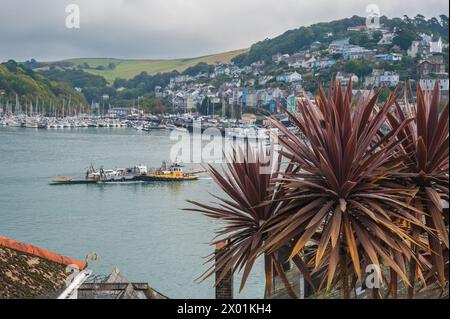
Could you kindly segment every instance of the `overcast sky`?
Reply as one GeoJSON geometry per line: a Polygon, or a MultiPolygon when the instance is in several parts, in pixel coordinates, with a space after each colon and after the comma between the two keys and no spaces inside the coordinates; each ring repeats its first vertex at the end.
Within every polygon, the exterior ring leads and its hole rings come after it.
{"type": "Polygon", "coordinates": [[[305,26],[318,22],[329,21],[351,16],[355,14],[365,16],[365,7],[372,2],[378,5],[382,14],[390,17],[408,15],[412,17],[419,13],[428,17],[448,14],[449,5],[447,0],[373,0],[369,1],[351,0],[157,0],[0,0],[0,61],[11,59],[22,61],[32,58],[48,61],[76,57],[158,58],[181,58],[198,56],[249,47],[254,42],[278,35],[289,29],[305,26]],[[66,15],[65,8],[70,3],[79,4],[81,23],[80,29],[67,29],[65,25],[66,15]]]}

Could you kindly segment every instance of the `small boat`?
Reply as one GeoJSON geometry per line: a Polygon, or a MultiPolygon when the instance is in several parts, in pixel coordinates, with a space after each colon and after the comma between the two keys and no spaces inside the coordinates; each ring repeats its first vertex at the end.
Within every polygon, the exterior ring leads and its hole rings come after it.
{"type": "Polygon", "coordinates": [[[270,138],[270,131],[265,129],[253,128],[237,128],[227,132],[227,137],[231,139],[241,139],[246,140],[244,139],[253,140],[265,140],[270,138]]]}
{"type": "Polygon", "coordinates": [[[18,121],[14,120],[11,120],[5,124],[8,126],[11,127],[22,127],[22,124],[18,121]]]}
{"type": "Polygon", "coordinates": [[[167,129],[167,126],[163,124],[157,124],[159,125],[153,124],[146,124],[148,125],[144,125],[142,129],[144,131],[149,132],[153,130],[162,130],[167,129]]]}
{"type": "Polygon", "coordinates": [[[170,131],[183,132],[188,132],[188,130],[186,128],[180,127],[173,125],[172,126],[168,126],[168,129],[172,130],[170,131]]]}
{"type": "Polygon", "coordinates": [[[197,175],[190,173],[184,173],[182,165],[178,163],[174,163],[169,166],[164,161],[161,168],[153,172],[148,173],[141,176],[141,180],[146,182],[161,181],[179,182],[180,181],[191,181],[196,180],[199,178],[197,175]]]}

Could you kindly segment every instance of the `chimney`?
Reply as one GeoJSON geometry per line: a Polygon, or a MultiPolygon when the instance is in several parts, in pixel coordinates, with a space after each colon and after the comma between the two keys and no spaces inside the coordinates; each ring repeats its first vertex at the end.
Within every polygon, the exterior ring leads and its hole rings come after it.
{"type": "MultiPolygon", "coordinates": [[[[233,276],[230,270],[217,285],[215,289],[216,299],[222,300],[226,300],[233,299],[233,276]]],[[[217,244],[216,243],[215,256],[217,262],[218,257],[223,253],[226,248],[227,242],[221,242],[217,244]]],[[[222,272],[220,271],[216,271],[216,281],[221,276],[222,272]]]]}

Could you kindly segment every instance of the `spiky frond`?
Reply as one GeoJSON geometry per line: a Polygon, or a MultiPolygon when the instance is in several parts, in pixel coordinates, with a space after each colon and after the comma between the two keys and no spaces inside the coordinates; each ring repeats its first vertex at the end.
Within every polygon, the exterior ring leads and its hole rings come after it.
{"type": "MultiPolygon", "coordinates": [[[[430,233],[425,233],[431,247],[431,252],[424,252],[424,256],[429,257],[432,265],[431,277],[437,279],[444,288],[448,283],[448,263],[449,233],[448,214],[444,213],[442,201],[448,200],[449,190],[448,178],[449,174],[449,109],[448,100],[441,110],[440,91],[439,82],[436,83],[432,91],[424,90],[418,85],[416,98],[409,98],[406,87],[402,103],[395,102],[395,112],[388,114],[389,125],[394,128],[407,117],[413,116],[416,120],[407,124],[397,136],[402,146],[402,155],[404,166],[399,172],[395,172],[399,182],[415,189],[417,193],[414,200],[414,205],[419,207],[427,213],[425,219],[427,226],[437,231],[437,235],[430,233]]],[[[425,234],[412,226],[411,233],[416,239],[425,234]]],[[[413,272],[415,268],[414,262],[411,267],[413,272]]],[[[418,250],[416,254],[423,253],[418,250]]]]}
{"type": "MultiPolygon", "coordinates": [[[[223,242],[227,243],[219,257],[214,262],[215,256],[211,256],[210,261],[214,265],[204,274],[205,278],[219,271],[223,274],[216,281],[221,281],[227,272],[234,273],[243,269],[243,275],[240,288],[243,288],[256,260],[264,252],[260,249],[264,246],[267,236],[267,222],[270,218],[282,205],[279,199],[283,197],[282,191],[274,181],[279,174],[280,164],[279,160],[261,152],[255,154],[250,146],[245,153],[241,148],[235,150],[222,172],[209,165],[209,172],[218,186],[227,194],[228,198],[213,196],[220,201],[214,206],[202,204],[194,201],[187,201],[197,206],[186,210],[201,212],[208,217],[220,221],[223,226],[217,233],[218,238],[214,243],[223,242]]],[[[284,276],[276,254],[265,255],[266,287],[266,292],[270,294],[272,290],[273,273],[275,268],[280,275],[284,276]]]]}
{"type": "MultiPolygon", "coordinates": [[[[411,248],[412,243],[428,251],[426,243],[414,240],[400,221],[406,221],[421,229],[426,228],[421,219],[421,211],[408,204],[408,200],[415,194],[395,181],[390,174],[400,168],[401,162],[398,155],[400,142],[396,137],[412,119],[406,118],[390,130],[385,129],[387,117],[396,98],[393,93],[381,108],[377,107],[378,92],[372,98],[362,99],[353,104],[351,85],[343,93],[339,84],[331,87],[328,96],[321,87],[315,103],[300,101],[297,114],[289,114],[304,138],[292,133],[277,120],[272,121],[284,135],[279,141],[286,151],[282,154],[298,166],[299,170],[284,174],[282,181],[296,208],[281,211],[271,219],[270,237],[266,246],[267,251],[275,251],[284,243],[295,237],[291,258],[300,253],[309,245],[315,247],[315,270],[326,268],[327,288],[331,287],[337,278],[341,279],[337,267],[349,268],[348,274],[361,279],[364,265],[373,264],[377,266],[388,265],[408,284],[406,264],[408,260],[417,258],[411,248]]],[[[421,261],[417,260],[420,267],[425,267],[421,261]]]]}

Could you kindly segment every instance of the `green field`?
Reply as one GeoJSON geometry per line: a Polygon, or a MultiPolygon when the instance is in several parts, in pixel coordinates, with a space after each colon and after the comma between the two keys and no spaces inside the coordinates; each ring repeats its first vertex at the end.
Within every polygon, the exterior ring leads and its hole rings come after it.
{"type": "Polygon", "coordinates": [[[113,63],[117,66],[112,70],[94,70],[88,69],[87,72],[103,76],[107,81],[111,82],[118,78],[130,79],[142,72],[147,72],[148,74],[152,74],[168,72],[175,70],[180,72],[201,62],[212,64],[218,62],[222,62],[226,63],[230,62],[232,58],[247,51],[247,49],[239,50],[201,57],[189,59],[157,60],[133,60],[106,58],[86,58],[65,60],[76,65],[87,63],[90,67],[94,68],[100,65],[106,67],[111,63],[113,63]]]}

